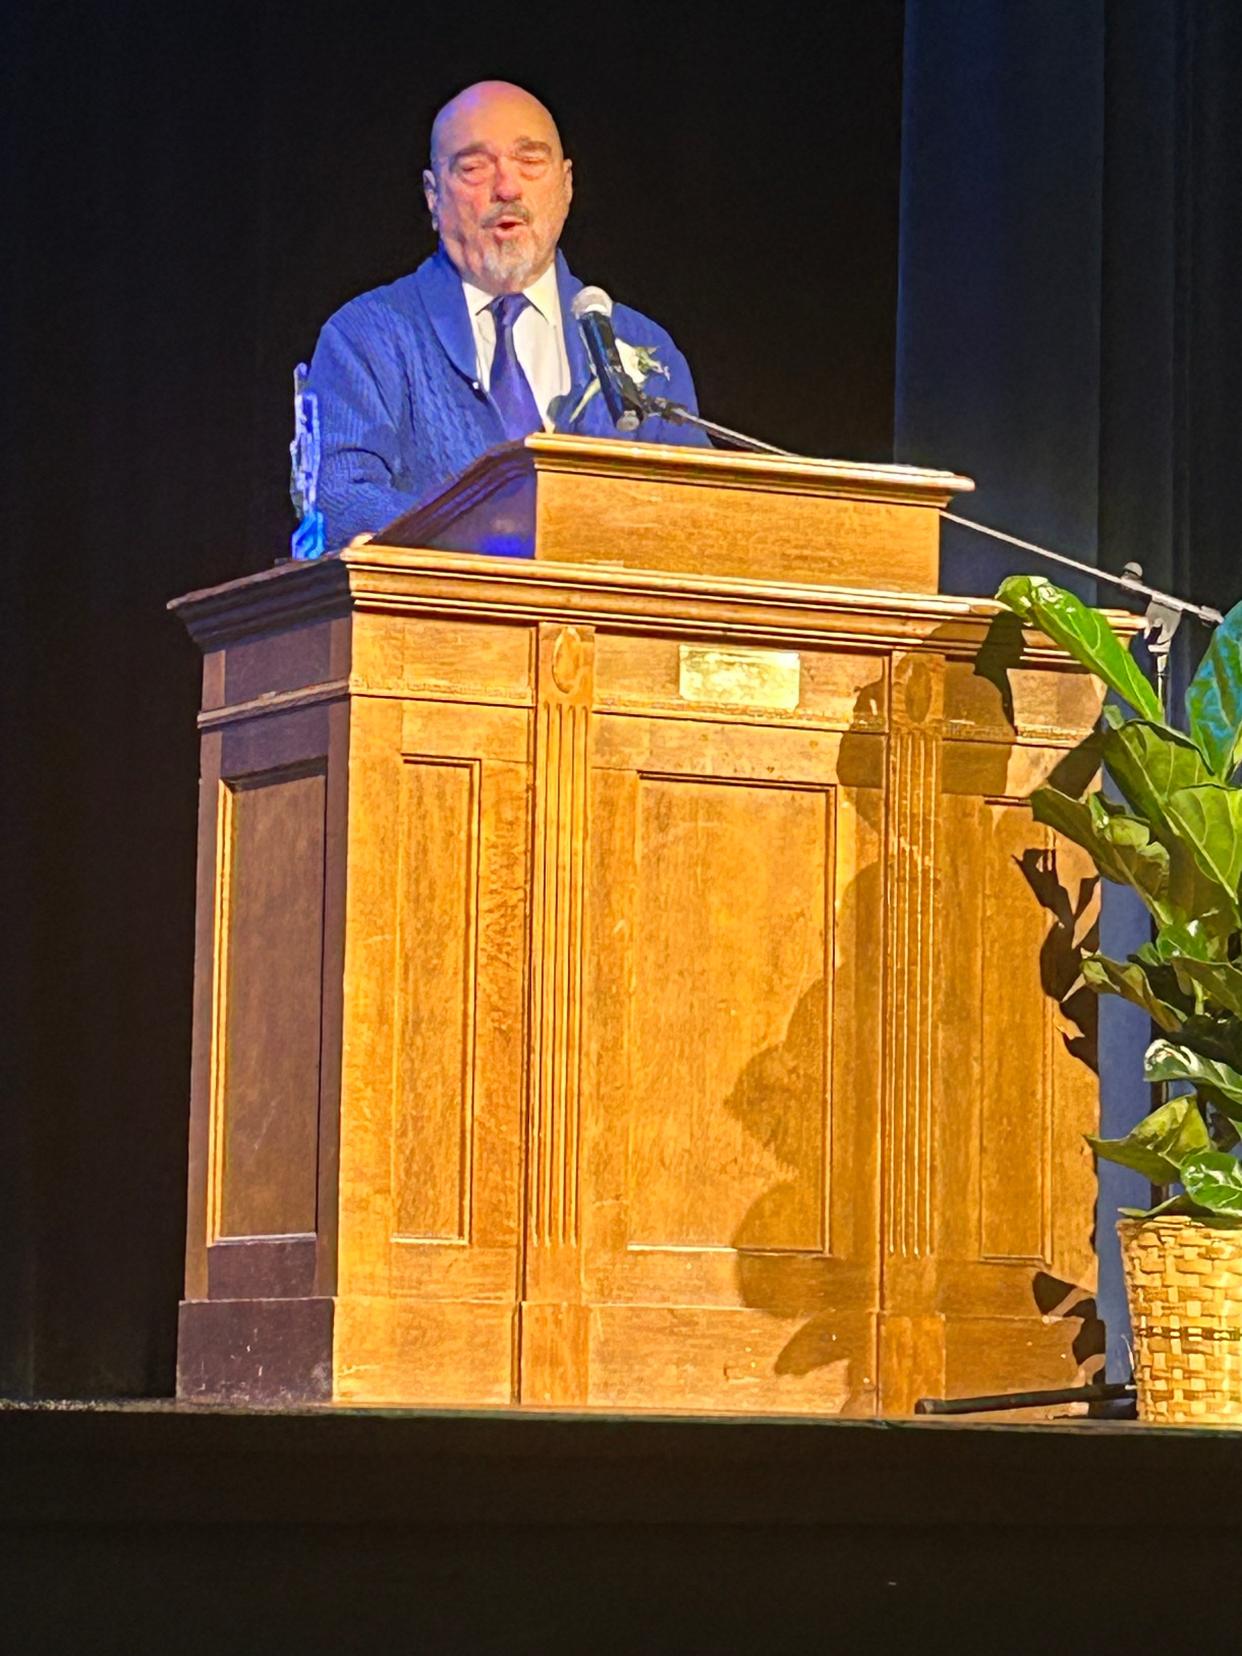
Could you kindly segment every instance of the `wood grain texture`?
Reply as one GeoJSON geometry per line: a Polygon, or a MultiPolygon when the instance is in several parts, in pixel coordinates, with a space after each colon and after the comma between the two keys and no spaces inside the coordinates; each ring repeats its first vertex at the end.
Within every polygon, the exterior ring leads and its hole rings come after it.
{"type": "Polygon", "coordinates": [[[478,869],[481,833],[482,761],[406,756],[399,781],[397,916],[395,958],[394,1065],[391,1138],[394,1237],[412,1241],[469,1242],[474,1158],[476,1009],[478,988],[478,869]]]}
{"type": "Polygon", "coordinates": [[[541,559],[615,563],[633,567],[877,585],[899,591],[933,591],[938,584],[939,528],[936,508],[972,485],[967,478],[904,466],[867,466],[797,457],[761,458],[724,451],[539,434],[485,454],[442,493],[375,534],[375,544],[481,552],[518,548],[541,559]]]}
{"type": "MultiPolygon", "coordinates": [[[[340,893],[345,875],[340,843],[343,690],[301,710],[280,704],[204,731],[201,780],[187,1253],[187,1299],[207,1298],[210,1276],[233,1297],[268,1299],[274,1283],[288,1280],[289,1237],[299,1238],[296,1282],[304,1287],[310,1238],[313,1292],[322,1294],[331,1280],[335,1242],[334,1107],[340,977],[326,963],[338,960],[340,893]],[[229,1232],[247,1244],[209,1266],[209,1254],[229,1232]],[[276,866],[250,852],[275,840],[276,866]],[[244,1050],[230,1052],[230,1030],[245,1031],[244,1050]]],[[[340,672],[350,631],[335,622],[325,670],[340,672]]],[[[204,682],[209,699],[223,685],[224,652],[214,652],[204,682]]],[[[271,671],[281,681],[298,675],[281,663],[283,635],[270,639],[271,671]]]]}
{"type": "Polygon", "coordinates": [[[962,1374],[979,1375],[979,1391],[1013,1388],[982,1378],[1020,1371],[1032,1375],[1031,1386],[1079,1384],[1102,1364],[1102,1331],[1093,1309],[1096,1272],[1090,1225],[1095,1185],[1090,1153],[1082,1137],[1097,1118],[1094,1000],[1077,985],[1079,954],[1098,919],[1098,888],[1085,856],[1033,821],[1025,794],[1066,758],[1064,749],[1024,747],[1019,765],[1011,748],[974,741],[945,743],[936,819],[940,842],[953,851],[940,857],[936,890],[937,968],[930,985],[934,1038],[929,1057],[934,1098],[942,1101],[932,1124],[931,1246],[922,1259],[890,1259],[885,1268],[885,1305],[893,1321],[881,1323],[881,1399],[885,1410],[905,1411],[921,1392],[963,1391],[962,1374]],[[907,1353],[900,1363],[883,1359],[884,1340],[907,1353]],[[1022,774],[1022,792],[1004,791],[1015,768],[1022,774]]]}
{"type": "Polygon", "coordinates": [[[671,569],[812,582],[835,575],[848,585],[870,581],[893,591],[922,591],[937,586],[939,575],[939,525],[935,510],[832,495],[729,491],[708,482],[684,484],[671,491],[659,480],[560,474],[537,479],[537,535],[548,559],[565,559],[581,552],[583,521],[596,525],[588,545],[597,550],[593,561],[616,562],[632,568],[671,569]]]}
{"type": "MultiPolygon", "coordinates": [[[[247,1340],[288,1352],[299,1305],[327,1306],[303,1394],[357,1401],[841,1413],[907,1412],[919,1394],[1072,1381],[1099,1362],[1091,1239],[1095,1178],[1080,1135],[1095,1122],[1094,1027],[1073,983],[1098,896],[1082,857],[1033,822],[1024,800],[1092,728],[1100,689],[1040,635],[1016,631],[986,601],[690,571],[679,527],[662,570],[363,546],[305,570],[278,570],[180,603],[211,659],[205,705],[185,1374],[196,1396],[244,1394],[247,1340]],[[299,1148],[267,1161],[258,1081],[233,1105],[234,1152],[210,1108],[213,1050],[221,1077],[260,1075],[265,1028],[284,1031],[281,1128],[299,1148]],[[255,990],[253,1024],[233,1020],[221,988],[243,959],[255,990]],[[320,912],[321,1000],[306,991],[313,941],[287,945],[320,912]],[[299,1232],[217,1240],[221,1213],[299,1232]],[[273,811],[219,832],[221,792],[273,811]],[[780,655],[779,696],[765,677],[763,651],[780,655]]],[[[937,484],[837,477],[814,482],[835,502],[929,515],[937,484]]],[[[709,488],[738,523],[754,466],[670,460],[666,489],[709,488]]],[[[768,475],[769,513],[808,482],[797,465],[768,475]]],[[[538,463],[579,483],[594,475],[553,448],[538,463]]],[[[594,483],[650,486],[605,455],[594,483]]]]}
{"type": "Polygon", "coordinates": [[[827,1248],[828,1170],[825,1153],[830,1035],[829,1016],[834,797],[831,787],[796,789],[740,781],[644,775],[637,780],[633,991],[629,1030],[634,1052],[629,1085],[629,1204],[631,1248],[734,1247],[744,1227],[747,1247],[821,1253],[827,1248]],[[778,1092],[762,1089],[746,1071],[756,1053],[783,1044],[778,1092]],[[782,844],[781,862],[754,855],[760,844],[782,844]],[[763,1200],[778,1181],[784,1184],[779,1205],[763,1200]]]}
{"type": "Polygon", "coordinates": [[[887,1079],[883,1131],[885,1151],[885,1251],[891,1257],[920,1259],[934,1250],[935,1204],[933,1189],[933,1072],[934,994],[940,966],[937,956],[938,829],[944,661],[931,655],[892,659],[893,707],[886,788],[885,935],[887,1079]]]}
{"type": "Polygon", "coordinates": [[[583,859],[587,836],[587,772],[593,636],[574,627],[540,629],[535,771],[531,1023],[531,1129],[529,1195],[529,1240],[535,1247],[572,1248],[578,1239],[578,1142],[582,1015],[583,859]]]}
{"type": "Polygon", "coordinates": [[[523,1015],[529,850],[528,713],[517,708],[480,709],[365,697],[355,705],[351,741],[351,802],[345,972],[345,1038],[342,1070],[339,1292],[375,1299],[394,1293],[432,1300],[514,1301],[518,1271],[522,1157],[520,1139],[525,1060],[523,1015]]]}
{"type": "Polygon", "coordinates": [[[533,853],[529,874],[531,894],[529,1056],[526,1108],[526,1232],[518,1361],[522,1394],[550,1401],[563,1394],[583,1400],[587,1392],[586,1345],[581,1333],[580,1180],[581,1091],[584,1006],[583,966],[586,943],[585,882],[590,826],[588,790],[595,632],[572,625],[542,625],[536,635],[533,853]]]}
{"type": "Polygon", "coordinates": [[[514,1310],[511,1302],[424,1299],[402,1295],[344,1296],[336,1298],[332,1358],[332,1399],[352,1403],[407,1403],[415,1399],[428,1405],[505,1405],[514,1401],[514,1310]]]}
{"type": "Polygon", "coordinates": [[[602,1407],[683,1409],[772,1414],[868,1415],[874,1410],[874,1319],[845,1311],[809,1324],[797,1317],[781,1319],[759,1309],[601,1305],[591,1313],[592,1401],[602,1407]]]}
{"type": "Polygon", "coordinates": [[[250,777],[224,787],[220,803],[220,895],[217,944],[214,1169],[214,1233],[222,1237],[315,1233],[316,1226],[319,1064],[322,958],[325,788],[323,771],[297,768],[250,777]]]}

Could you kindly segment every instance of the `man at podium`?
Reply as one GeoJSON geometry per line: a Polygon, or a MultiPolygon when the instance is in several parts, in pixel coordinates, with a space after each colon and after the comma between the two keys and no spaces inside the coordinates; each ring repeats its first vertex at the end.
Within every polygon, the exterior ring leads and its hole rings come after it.
{"type": "MultiPolygon", "coordinates": [[[[323,326],[306,386],[318,398],[322,460],[317,492],[330,548],[377,530],[450,481],[489,447],[539,430],[617,436],[571,307],[582,286],[556,248],[572,198],[572,171],[550,112],[528,92],[506,82],[488,81],[469,87],[443,107],[435,119],[423,188],[440,248],[412,273],[348,302],[323,326]]],[[[624,366],[637,384],[696,411],[690,368],[666,331],[638,312],[617,304],[612,320],[624,366]]],[[[697,431],[648,416],[632,435],[643,441],[677,444],[706,442],[697,431]]]]}

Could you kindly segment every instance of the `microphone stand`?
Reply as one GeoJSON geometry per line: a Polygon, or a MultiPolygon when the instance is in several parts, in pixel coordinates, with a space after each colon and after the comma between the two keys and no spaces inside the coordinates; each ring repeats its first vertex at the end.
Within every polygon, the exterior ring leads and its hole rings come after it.
{"type": "MultiPolygon", "coordinates": [[[[1141,565],[1127,563],[1121,576],[942,509],[941,517],[991,539],[1016,546],[1046,560],[1074,570],[1148,599],[1144,631],[1156,671],[1158,693],[1164,705],[1168,697],[1167,665],[1173,637],[1183,616],[1188,614],[1212,628],[1224,619],[1217,609],[1185,600],[1144,583],[1141,565]]],[[[737,449],[783,457],[797,458],[793,453],[690,412],[686,407],[663,397],[650,395],[627,380],[626,391],[633,389],[634,396],[626,399],[631,407],[636,400],[644,417],[655,416],[674,424],[691,426],[737,449]]]]}
{"type": "MultiPolygon", "coordinates": [[[[1211,628],[1224,619],[1218,609],[1178,598],[1143,582],[1141,565],[1129,562],[1120,576],[942,509],[941,517],[986,537],[1022,548],[1044,559],[1075,570],[1148,599],[1145,623],[1148,647],[1155,664],[1158,690],[1163,704],[1167,698],[1167,665],[1172,639],[1183,616],[1189,614],[1211,628]]],[[[657,416],[673,424],[688,425],[739,449],[782,457],[797,457],[793,453],[690,412],[684,406],[635,388],[644,417],[657,416]]]]}
{"type": "Polygon", "coordinates": [[[793,452],[772,445],[692,413],[683,406],[668,399],[638,391],[638,396],[644,415],[660,417],[670,423],[691,426],[736,448],[783,457],[794,457],[793,452]]]}
{"type": "Polygon", "coordinates": [[[1155,665],[1158,694],[1170,723],[1174,721],[1169,701],[1168,660],[1173,638],[1183,617],[1188,614],[1210,628],[1222,623],[1223,615],[1213,607],[1182,599],[1144,583],[1142,567],[1134,562],[1127,563],[1120,576],[1053,550],[942,509],[941,516],[946,520],[993,540],[1020,548],[1048,561],[1077,571],[1094,579],[1149,599],[1143,622],[1147,647],[1155,665]]]}

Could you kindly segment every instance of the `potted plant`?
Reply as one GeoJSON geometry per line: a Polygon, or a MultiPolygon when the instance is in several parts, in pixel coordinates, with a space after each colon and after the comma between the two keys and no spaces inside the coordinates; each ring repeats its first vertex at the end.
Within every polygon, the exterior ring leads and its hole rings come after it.
{"type": "Polygon", "coordinates": [[[1124,961],[1089,952],[1082,961],[1082,978],[1096,993],[1120,995],[1145,1010],[1159,1034],[1145,1052],[1145,1078],[1162,1089],[1163,1101],[1121,1140],[1090,1139],[1096,1154],[1133,1169],[1172,1193],[1148,1211],[1123,1209],[1119,1229],[1131,1316],[1140,1417],[1153,1422],[1242,1422],[1242,1165],[1235,1155],[1242,1118],[1242,790],[1236,779],[1242,756],[1242,603],[1219,625],[1185,697],[1186,731],[1167,723],[1159,696],[1103,613],[1042,578],[1018,575],[1002,583],[997,599],[1039,629],[1107,685],[1130,711],[1107,703],[1095,742],[1105,774],[1074,795],[1046,785],[1030,796],[1035,818],[1087,850],[1102,877],[1135,890],[1153,917],[1153,937],[1124,961]]]}

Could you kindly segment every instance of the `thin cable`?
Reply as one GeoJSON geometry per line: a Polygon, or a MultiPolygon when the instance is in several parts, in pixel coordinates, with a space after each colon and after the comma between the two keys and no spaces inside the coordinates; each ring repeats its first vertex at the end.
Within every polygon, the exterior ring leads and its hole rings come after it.
{"type": "Polygon", "coordinates": [[[999,530],[989,527],[942,509],[941,517],[982,535],[1014,546],[1132,593],[1138,593],[1169,609],[1192,615],[1209,626],[1215,626],[1223,620],[1222,614],[1213,608],[1177,598],[1147,585],[1135,577],[1113,575],[1107,571],[999,530]]]}

